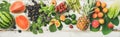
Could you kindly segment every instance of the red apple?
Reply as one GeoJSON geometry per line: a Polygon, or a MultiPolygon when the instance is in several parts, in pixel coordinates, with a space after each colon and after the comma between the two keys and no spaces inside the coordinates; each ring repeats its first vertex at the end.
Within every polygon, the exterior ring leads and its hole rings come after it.
{"type": "Polygon", "coordinates": [[[112,29],[114,26],[111,22],[109,23],[108,24],[108,28],[112,29]]]}
{"type": "Polygon", "coordinates": [[[96,28],[99,27],[99,21],[97,20],[93,20],[92,23],[92,27],[96,28]]]}

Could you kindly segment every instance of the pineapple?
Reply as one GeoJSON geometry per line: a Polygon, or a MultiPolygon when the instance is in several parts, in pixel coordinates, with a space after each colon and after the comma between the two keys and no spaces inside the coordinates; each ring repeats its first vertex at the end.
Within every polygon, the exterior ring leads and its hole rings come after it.
{"type": "Polygon", "coordinates": [[[89,18],[88,18],[92,12],[93,8],[94,10],[95,0],[87,0],[89,1],[85,1],[85,4],[82,8],[83,13],[84,12],[82,17],[79,17],[78,21],[76,27],[77,25],[77,28],[83,31],[84,31],[88,28],[89,22],[89,18]]]}
{"type": "Polygon", "coordinates": [[[82,16],[81,18],[80,16],[77,22],[77,25],[76,25],[78,29],[82,30],[83,31],[87,29],[89,24],[89,18],[88,20],[87,16],[82,16]]]}

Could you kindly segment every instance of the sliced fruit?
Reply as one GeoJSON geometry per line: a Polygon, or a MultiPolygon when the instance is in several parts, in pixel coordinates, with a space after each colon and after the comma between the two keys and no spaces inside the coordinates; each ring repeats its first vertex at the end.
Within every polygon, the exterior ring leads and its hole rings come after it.
{"type": "Polygon", "coordinates": [[[56,19],[51,19],[50,23],[49,24],[49,25],[53,25],[55,23],[56,19]]]}
{"type": "Polygon", "coordinates": [[[59,21],[60,20],[52,19],[49,24],[50,25],[56,25],[54,26],[59,27],[61,25],[59,21]]]}
{"type": "Polygon", "coordinates": [[[23,30],[27,30],[29,27],[29,23],[28,19],[24,16],[22,15],[18,15],[20,16],[16,16],[15,20],[18,27],[19,27],[23,30]]]}
{"type": "Polygon", "coordinates": [[[99,23],[102,24],[104,24],[104,19],[100,18],[102,19],[99,19],[99,23]]]}
{"type": "Polygon", "coordinates": [[[23,2],[21,1],[15,1],[10,7],[10,11],[13,13],[19,13],[25,11],[25,7],[26,8],[23,2]]]}
{"type": "Polygon", "coordinates": [[[95,13],[93,13],[92,18],[97,18],[97,14],[95,13]]]}
{"type": "Polygon", "coordinates": [[[61,21],[65,21],[65,17],[66,19],[65,15],[61,15],[60,18],[61,21]]]}
{"type": "Polygon", "coordinates": [[[111,22],[109,23],[108,24],[108,28],[112,29],[114,26],[111,22]]]}
{"type": "Polygon", "coordinates": [[[103,13],[101,12],[99,12],[98,15],[99,18],[102,18],[103,17],[103,13]]]}
{"type": "Polygon", "coordinates": [[[103,12],[106,13],[108,12],[108,9],[107,8],[103,8],[103,12]]]}
{"type": "Polygon", "coordinates": [[[57,19],[55,22],[56,27],[60,27],[61,24],[60,23],[57,19]]]}
{"type": "Polygon", "coordinates": [[[52,0],[51,3],[52,4],[55,6],[57,4],[56,1],[57,0],[52,0]]]}
{"type": "Polygon", "coordinates": [[[92,27],[95,28],[99,27],[99,21],[97,20],[93,20],[92,23],[92,27]]]}

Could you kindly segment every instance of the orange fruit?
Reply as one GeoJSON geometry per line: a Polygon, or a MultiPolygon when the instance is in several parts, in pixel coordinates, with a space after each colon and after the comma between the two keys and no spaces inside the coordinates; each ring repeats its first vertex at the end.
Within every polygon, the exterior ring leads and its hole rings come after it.
{"type": "Polygon", "coordinates": [[[106,3],[105,2],[101,2],[101,7],[104,8],[106,7],[106,3]]]}
{"type": "Polygon", "coordinates": [[[108,9],[107,8],[103,8],[103,12],[106,13],[108,12],[108,9]]]}
{"type": "Polygon", "coordinates": [[[93,18],[97,18],[97,14],[95,12],[92,16],[93,18]]]}
{"type": "Polygon", "coordinates": [[[99,12],[98,15],[99,18],[102,18],[103,17],[103,13],[101,12],[99,12]]]}
{"type": "Polygon", "coordinates": [[[95,8],[94,11],[95,13],[99,13],[100,11],[100,9],[99,8],[95,8]]]}
{"type": "Polygon", "coordinates": [[[96,1],[96,7],[98,7],[102,4],[101,3],[100,1],[96,1]]]}
{"type": "Polygon", "coordinates": [[[100,24],[104,24],[104,18],[103,20],[102,18],[98,20],[100,24]]]}

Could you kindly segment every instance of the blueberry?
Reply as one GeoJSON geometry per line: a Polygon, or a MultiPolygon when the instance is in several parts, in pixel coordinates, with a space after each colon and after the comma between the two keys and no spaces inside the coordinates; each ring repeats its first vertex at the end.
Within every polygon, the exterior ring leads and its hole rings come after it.
{"type": "Polygon", "coordinates": [[[19,30],[17,31],[20,33],[23,31],[19,30]]]}
{"type": "Polygon", "coordinates": [[[13,29],[16,29],[16,27],[17,26],[13,25],[13,29]]]}

